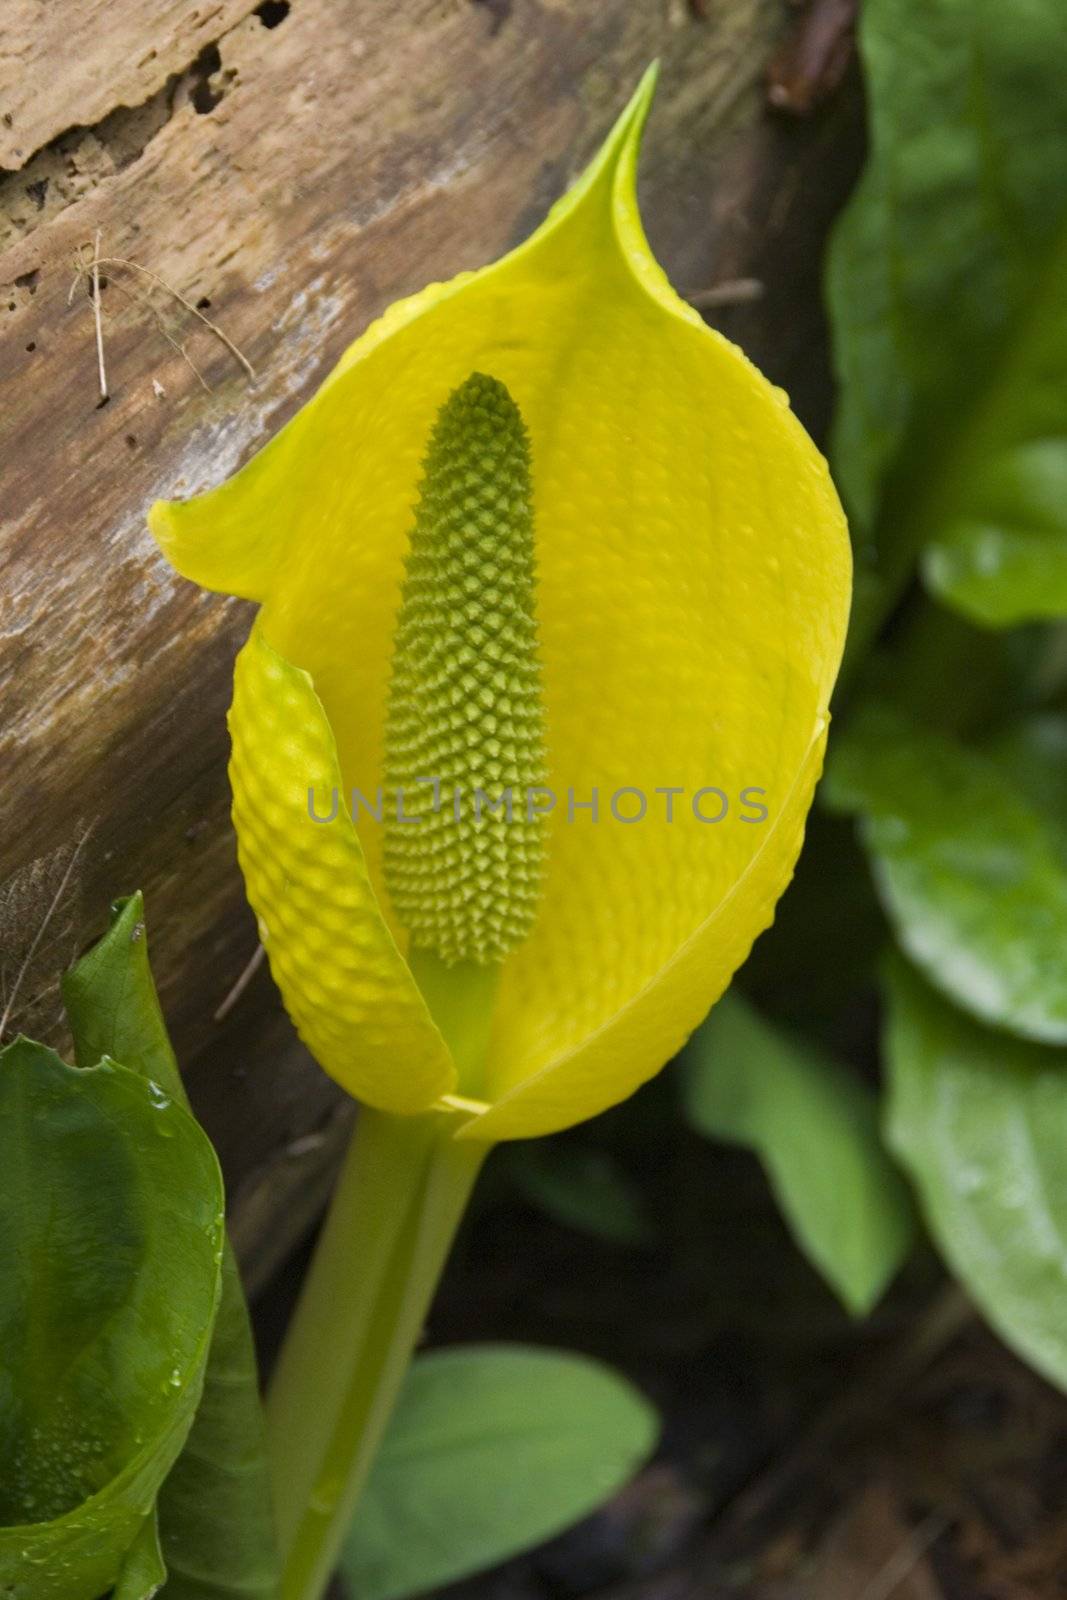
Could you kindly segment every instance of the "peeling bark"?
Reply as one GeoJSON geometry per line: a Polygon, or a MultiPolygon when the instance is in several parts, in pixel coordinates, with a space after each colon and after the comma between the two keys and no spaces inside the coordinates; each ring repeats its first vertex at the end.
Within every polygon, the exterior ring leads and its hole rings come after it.
{"type": "Polygon", "coordinates": [[[136,5],[107,0],[6,0],[0,32],[0,168],[23,170],[34,155],[66,129],[99,125],[116,108],[137,108],[156,96],[172,77],[190,68],[198,56],[252,11],[248,0],[224,0],[194,4],[184,0],[140,0],[136,5]]]}

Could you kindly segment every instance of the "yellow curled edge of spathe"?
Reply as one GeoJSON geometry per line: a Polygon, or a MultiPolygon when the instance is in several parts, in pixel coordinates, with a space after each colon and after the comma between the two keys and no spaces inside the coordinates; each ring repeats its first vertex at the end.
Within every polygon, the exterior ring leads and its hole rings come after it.
{"type": "Polygon", "coordinates": [[[350,1093],[385,1111],[419,1113],[456,1087],[452,1059],[378,907],[356,829],[348,813],[332,730],[309,675],[273,651],[257,622],[237,659],[229,722],[232,741],[230,772],[239,860],[273,976],[300,1037],[324,1069],[350,1093]]]}

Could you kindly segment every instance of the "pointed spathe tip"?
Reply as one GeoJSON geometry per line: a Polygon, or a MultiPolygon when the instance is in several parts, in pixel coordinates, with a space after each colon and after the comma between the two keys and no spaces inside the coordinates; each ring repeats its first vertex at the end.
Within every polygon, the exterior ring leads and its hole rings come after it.
{"type": "Polygon", "coordinates": [[[624,151],[636,149],[653,100],[660,72],[660,62],[657,57],[648,65],[623,111],[618,118],[606,143],[606,148],[611,149],[617,159],[624,151]]]}

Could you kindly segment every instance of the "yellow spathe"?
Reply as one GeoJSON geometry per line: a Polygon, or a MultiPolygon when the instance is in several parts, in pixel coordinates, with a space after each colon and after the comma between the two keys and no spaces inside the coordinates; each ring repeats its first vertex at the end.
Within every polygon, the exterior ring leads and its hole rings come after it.
{"type": "Polygon", "coordinates": [[[821,763],[829,700],[846,633],[851,570],[844,519],[824,462],[774,387],[672,291],[646,246],[633,186],[638,144],[655,79],[649,73],[593,164],[528,242],[496,264],[396,304],[351,347],[314,398],[236,477],[195,501],[155,505],[149,524],[172,564],[198,583],[263,603],[237,670],[232,773],[241,860],[275,977],[297,1026],[325,1069],[355,1095],[385,1110],[418,1112],[457,1089],[449,1054],[402,958],[404,943],[381,882],[383,826],[367,816],[320,825],[308,819],[308,785],[327,811],[331,784],[372,797],[382,780],[386,695],[404,559],[425,443],[440,404],[475,370],[501,379],[519,404],[531,437],[549,774],[558,802],[552,817],[545,892],[531,936],[504,963],[489,1046],[487,1103],[451,1102],[470,1113],[458,1136],[493,1139],[545,1133],[585,1119],[632,1092],[673,1054],[731,980],[790,878],[821,763]],[[731,811],[718,825],[694,817],[692,795],[710,785],[728,794],[731,811]],[[619,788],[643,790],[650,804],[641,822],[615,822],[609,800],[619,788]],[[766,822],[741,822],[743,788],[765,790],[766,822]],[[599,790],[600,820],[583,808],[568,822],[567,791],[586,802],[599,790]],[[663,787],[681,788],[669,823],[663,787]]]}

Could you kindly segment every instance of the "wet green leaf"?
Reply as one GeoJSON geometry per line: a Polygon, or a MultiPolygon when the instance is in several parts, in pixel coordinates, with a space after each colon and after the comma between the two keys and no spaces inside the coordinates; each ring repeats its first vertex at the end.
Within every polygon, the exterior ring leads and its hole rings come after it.
{"type": "Polygon", "coordinates": [[[154,1510],[143,1523],[140,1531],[126,1554],[111,1600],[151,1600],[160,1590],[166,1578],[166,1572],[159,1541],[156,1511],[154,1510]]]}
{"type": "Polygon", "coordinates": [[[415,1360],[346,1543],[342,1569],[359,1600],[395,1600],[420,1593],[496,1563],[555,1534],[597,1507],[628,1480],[654,1448],[659,1425],[651,1406],[624,1379],[588,1359],[545,1349],[486,1346],[435,1352],[415,1360]]]}
{"type": "Polygon", "coordinates": [[[691,1124],[706,1136],[744,1145],[759,1155],[797,1242],[852,1312],[869,1311],[903,1261],[912,1238],[912,1210],[906,1188],[880,1140],[874,1098],[853,1074],[768,1023],[741,997],[733,992],[721,1000],[687,1046],[682,1063],[684,1101],[691,1124]]]}
{"type": "Polygon", "coordinates": [[[866,0],[860,30],[870,117],[870,158],[857,191],[838,227],[829,257],[828,290],[840,391],[833,455],[860,541],[860,596],[901,582],[921,552],[926,582],[970,617],[994,625],[1067,612],[1067,124],[1061,92],[1067,72],[1067,18],[1060,0],[866,0]]]}
{"type": "MultiPolygon", "coordinates": [[[[246,1305],[232,1252],[227,1244],[223,1261],[222,1296],[208,1363],[202,1400],[186,1447],[163,1487],[159,1503],[160,1535],[169,1576],[163,1592],[164,1600],[228,1600],[232,1596],[273,1596],[278,1579],[257,1371],[246,1305]]],[[[111,1053],[185,1103],[184,1091],[158,1001],[149,963],[142,897],[138,894],[118,905],[110,930],[66,976],[62,987],[80,1064],[111,1053]]]]}
{"type": "Polygon", "coordinates": [[[886,975],[889,1006],[886,1047],[890,1086],[888,1132],[892,1145],[915,1179],[930,1229],[944,1256],[983,1312],[1007,1343],[1060,1387],[1067,1388],[1067,1189],[1063,1182],[1064,1151],[1067,1147],[1067,1053],[984,1028],[947,1002],[898,957],[886,975]]]}
{"type": "Polygon", "coordinates": [[[223,1235],[221,1178],[211,1145],[190,1115],[153,1083],[108,1059],[80,1072],[40,1045],[20,1038],[0,1053],[0,1421],[0,1592],[14,1600],[94,1600],[114,1583],[190,1427],[199,1396],[218,1296],[223,1235]]]}
{"type": "Polygon", "coordinates": [[[822,797],[840,809],[858,813],[880,896],[903,949],[935,985],[979,1018],[1041,1041],[1067,1044],[1067,875],[1059,831],[1002,763],[883,709],[871,708],[852,720],[832,751],[822,797]]]}

